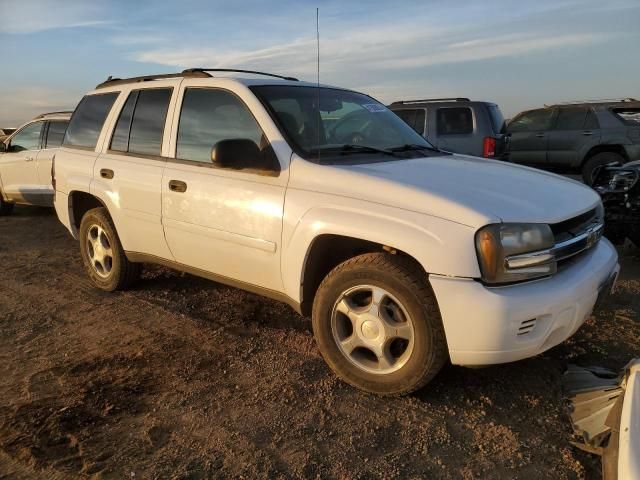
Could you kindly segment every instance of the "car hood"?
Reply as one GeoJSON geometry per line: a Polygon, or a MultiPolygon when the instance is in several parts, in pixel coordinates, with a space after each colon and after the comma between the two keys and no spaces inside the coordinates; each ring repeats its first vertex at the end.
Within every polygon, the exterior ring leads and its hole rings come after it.
{"type": "Polygon", "coordinates": [[[423,213],[474,227],[479,227],[496,221],[511,222],[556,223],[588,211],[596,206],[600,200],[595,191],[576,181],[557,175],[535,169],[482,158],[454,154],[424,158],[331,166],[332,174],[303,175],[307,182],[318,184],[309,187],[314,190],[346,196],[423,213]]]}

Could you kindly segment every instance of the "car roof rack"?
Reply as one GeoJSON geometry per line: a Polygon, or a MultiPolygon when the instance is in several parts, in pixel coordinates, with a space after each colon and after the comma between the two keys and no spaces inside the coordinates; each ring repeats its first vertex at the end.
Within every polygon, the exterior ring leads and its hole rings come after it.
{"type": "Polygon", "coordinates": [[[197,68],[190,68],[185,70],[181,73],[186,74],[200,72],[208,73],[211,72],[223,72],[244,73],[272,77],[292,81],[299,81],[297,78],[289,76],[283,76],[275,74],[258,71],[239,69],[215,68],[203,68],[199,67],[197,68]]]}
{"type": "Polygon", "coordinates": [[[471,99],[464,97],[452,97],[450,98],[436,98],[413,100],[406,100],[396,101],[391,104],[392,105],[413,104],[418,103],[441,102],[467,102],[471,99]]]}
{"type": "Polygon", "coordinates": [[[610,103],[619,103],[638,102],[638,100],[634,98],[630,97],[624,98],[612,98],[602,99],[582,100],[563,102],[556,103],[552,104],[544,104],[545,107],[561,106],[578,105],[587,104],[610,103]]]}
{"type": "Polygon", "coordinates": [[[155,80],[185,77],[211,77],[205,72],[191,72],[187,73],[183,72],[181,73],[160,74],[125,78],[120,78],[109,76],[106,80],[95,87],[97,89],[108,87],[121,84],[150,81],[155,80]]]}
{"type": "Polygon", "coordinates": [[[53,112],[50,112],[41,114],[34,117],[34,120],[44,118],[48,116],[58,115],[69,114],[69,115],[73,113],[73,111],[57,111],[53,112]]]}
{"type": "Polygon", "coordinates": [[[97,89],[123,84],[139,82],[143,82],[164,79],[186,77],[207,78],[213,76],[208,72],[228,72],[245,73],[272,77],[292,81],[298,81],[298,79],[293,77],[285,76],[263,72],[249,70],[216,68],[190,68],[178,73],[161,74],[124,78],[116,78],[109,76],[106,80],[95,87],[97,89]]]}

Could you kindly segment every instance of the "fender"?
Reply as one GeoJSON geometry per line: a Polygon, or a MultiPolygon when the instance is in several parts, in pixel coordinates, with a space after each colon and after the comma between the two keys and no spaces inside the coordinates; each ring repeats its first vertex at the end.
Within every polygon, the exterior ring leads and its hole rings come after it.
{"type": "Polygon", "coordinates": [[[633,143],[630,138],[623,136],[617,136],[613,137],[609,137],[606,141],[602,141],[601,137],[580,147],[579,153],[576,157],[575,163],[571,166],[576,167],[580,167],[584,163],[587,156],[592,149],[598,147],[605,147],[609,145],[614,146],[619,146],[623,148],[628,145],[632,145],[633,143]]]}
{"type": "MultiPolygon", "coordinates": [[[[353,200],[349,206],[337,205],[328,205],[311,208],[294,220],[285,211],[285,224],[283,232],[283,250],[281,259],[283,282],[286,294],[297,301],[301,301],[301,288],[307,259],[315,239],[324,234],[340,235],[378,243],[403,251],[417,260],[427,272],[455,276],[471,278],[480,276],[474,244],[475,230],[471,227],[434,217],[390,207],[379,206],[372,212],[370,204],[353,200]]],[[[289,205],[299,204],[299,200],[293,199],[289,205]]],[[[309,192],[305,192],[304,195],[308,200],[309,192]]],[[[296,195],[291,191],[289,195],[296,195]]]]}

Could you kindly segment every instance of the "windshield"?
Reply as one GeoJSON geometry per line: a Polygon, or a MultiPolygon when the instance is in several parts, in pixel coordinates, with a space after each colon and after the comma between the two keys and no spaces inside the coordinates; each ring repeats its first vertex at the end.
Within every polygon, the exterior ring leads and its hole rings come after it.
{"type": "Polygon", "coordinates": [[[398,151],[434,149],[428,142],[385,106],[366,95],[338,89],[300,86],[279,85],[277,86],[256,86],[251,88],[267,107],[296,152],[307,159],[317,159],[320,155],[353,153],[360,154],[382,153],[391,154],[398,151]]]}

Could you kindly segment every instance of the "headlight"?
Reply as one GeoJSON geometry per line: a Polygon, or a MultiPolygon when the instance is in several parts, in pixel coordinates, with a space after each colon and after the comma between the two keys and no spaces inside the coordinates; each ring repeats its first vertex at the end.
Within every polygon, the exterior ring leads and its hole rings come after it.
{"type": "Polygon", "coordinates": [[[476,234],[476,248],[483,280],[487,283],[500,284],[529,280],[554,274],[556,270],[556,262],[552,250],[555,242],[554,236],[548,224],[525,224],[503,223],[489,225],[480,229],[476,234]]]}

